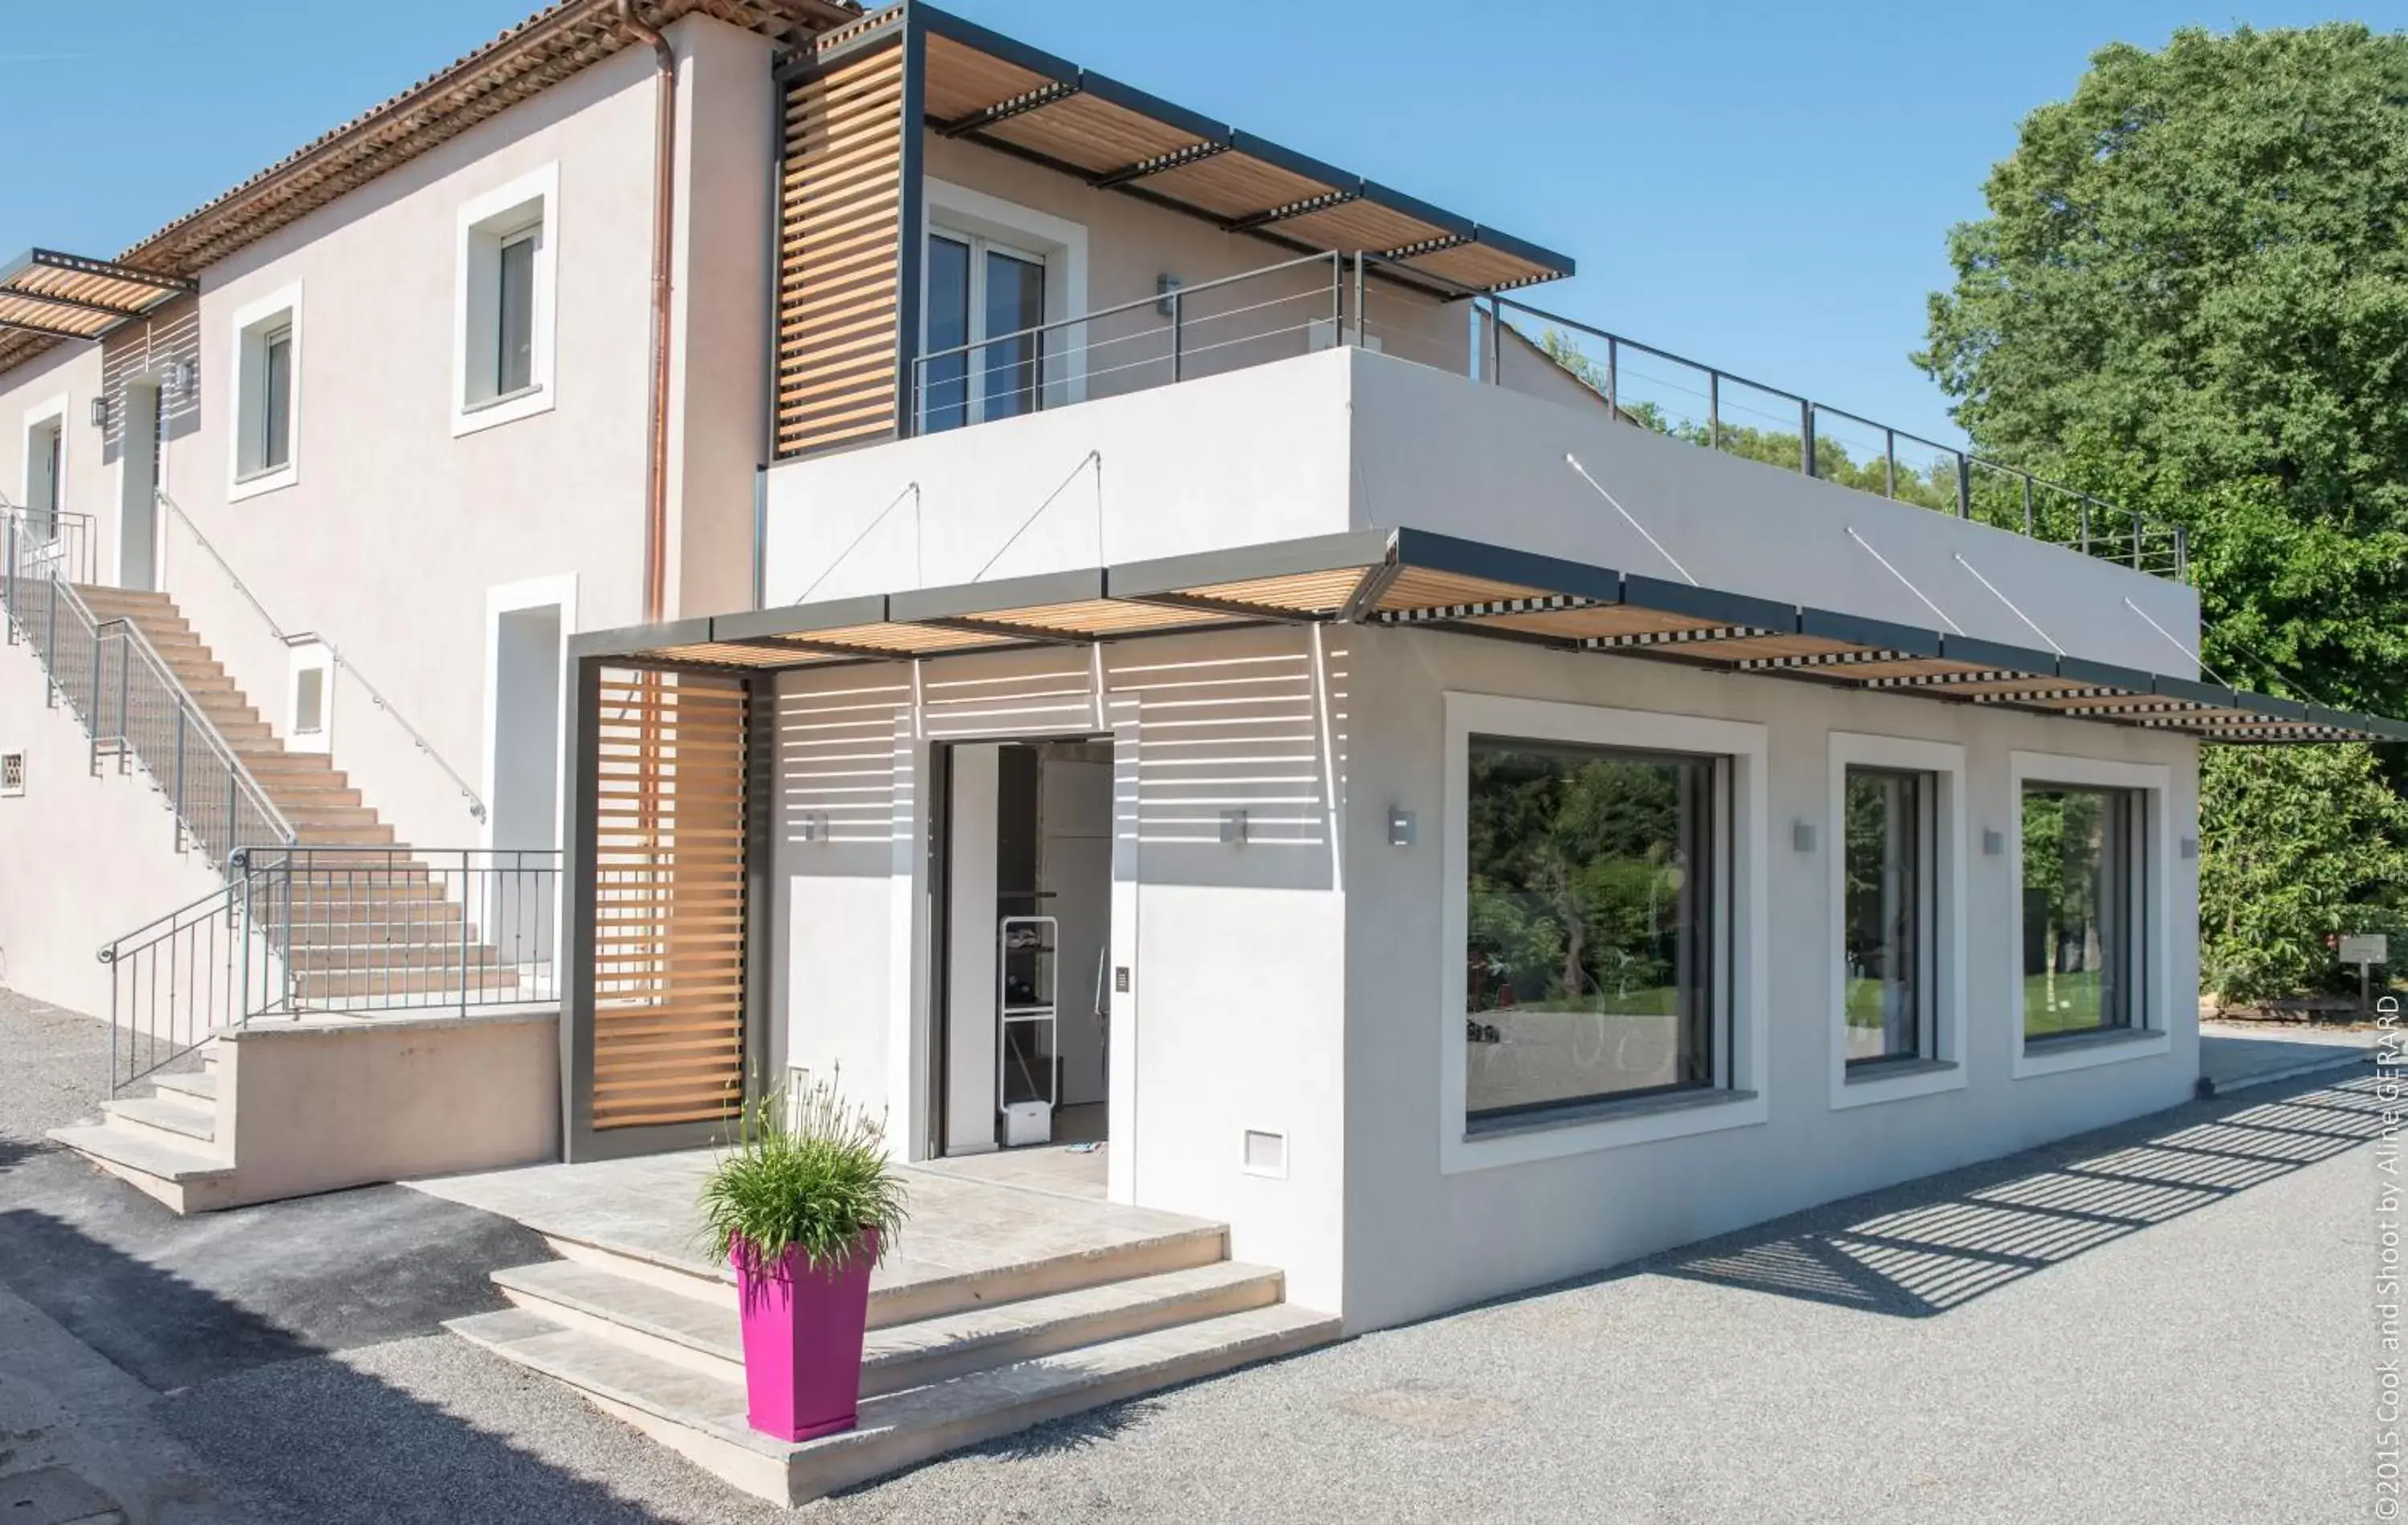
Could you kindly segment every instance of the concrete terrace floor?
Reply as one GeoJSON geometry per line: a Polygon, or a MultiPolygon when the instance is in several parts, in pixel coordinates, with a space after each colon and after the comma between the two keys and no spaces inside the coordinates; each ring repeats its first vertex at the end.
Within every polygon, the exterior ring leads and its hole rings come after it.
{"type": "MultiPolygon", "coordinates": [[[[1566,1287],[1366,1338],[1013,1436],[799,1512],[819,1521],[1356,1520],[2269,1522],[2365,1519],[2372,1503],[2377,1108],[2365,1070],[2298,1076],[2000,1161],[1849,1201],[1566,1287]]],[[[435,1318],[490,1305],[481,1271],[534,1258],[520,1229],[466,1207],[389,1187],[180,1222],[42,1142],[41,1130],[94,1106],[106,1043],[97,1026],[0,993],[0,1487],[53,1467],[92,1479],[145,1521],[770,1521],[785,1513],[733,1493],[557,1388],[432,1331],[435,1318]]]]}

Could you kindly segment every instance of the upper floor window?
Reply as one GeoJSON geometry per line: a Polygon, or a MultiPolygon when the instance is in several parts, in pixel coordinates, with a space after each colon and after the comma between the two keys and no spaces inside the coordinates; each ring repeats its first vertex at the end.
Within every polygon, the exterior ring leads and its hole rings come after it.
{"type": "Polygon", "coordinates": [[[1086,311],[1086,231],[1078,223],[972,189],[931,179],[927,183],[916,388],[916,427],[923,433],[1015,416],[1083,397],[1088,361],[1079,340],[1082,325],[1055,326],[1086,311]]]}
{"type": "Polygon", "coordinates": [[[465,434],[549,410],[552,405],[557,165],[549,165],[471,201],[460,210],[457,269],[453,434],[465,434]]]}
{"type": "Polygon", "coordinates": [[[246,305],[235,314],[233,336],[232,497],[246,496],[285,486],[297,480],[302,358],[301,289],[296,285],[246,305]]]}
{"type": "Polygon", "coordinates": [[[930,431],[1017,415],[1040,407],[1046,335],[1027,332],[1045,324],[1046,261],[1041,254],[978,236],[935,228],[927,235],[924,408],[924,427],[930,431]]]}

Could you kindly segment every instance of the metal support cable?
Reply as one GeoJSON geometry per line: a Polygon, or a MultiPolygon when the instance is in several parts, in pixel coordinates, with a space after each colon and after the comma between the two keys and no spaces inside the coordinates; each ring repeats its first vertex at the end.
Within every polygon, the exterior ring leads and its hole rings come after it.
{"type": "Polygon", "coordinates": [[[1692,586],[1699,585],[1698,580],[1606,489],[1593,477],[1574,455],[1567,452],[1565,458],[1568,465],[1602,497],[1692,586]]]}
{"type": "Polygon", "coordinates": [[[1912,593],[1953,631],[1961,636],[1967,633],[1954,620],[1852,527],[1847,526],[1846,535],[1870,554],[1887,571],[1912,593]]]}

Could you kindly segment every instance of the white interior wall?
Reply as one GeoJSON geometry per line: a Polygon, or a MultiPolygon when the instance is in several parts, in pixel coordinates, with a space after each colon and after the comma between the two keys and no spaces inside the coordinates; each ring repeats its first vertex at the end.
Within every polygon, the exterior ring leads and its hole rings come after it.
{"type": "Polygon", "coordinates": [[[950,750],[948,899],[945,1016],[946,1086],[945,1147],[948,1154],[984,1153],[996,1148],[997,993],[997,828],[999,810],[1000,745],[976,742],[956,744],[950,750]]]}

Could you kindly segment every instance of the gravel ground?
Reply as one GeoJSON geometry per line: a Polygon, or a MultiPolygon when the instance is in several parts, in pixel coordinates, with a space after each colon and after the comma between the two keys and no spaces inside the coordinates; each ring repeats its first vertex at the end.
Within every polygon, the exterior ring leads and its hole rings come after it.
{"type": "MultiPolygon", "coordinates": [[[[1914,1521],[2332,1521],[2367,1518],[2372,1501],[2376,1158],[2367,1078],[2354,1075],[2285,1083],[1795,1217],[1573,1286],[1391,1331],[1046,1427],[809,1507],[802,1518],[824,1521],[1346,1520],[1914,1521]]],[[[301,1521],[753,1521],[786,1516],[727,1489],[558,1388],[441,1335],[412,1334],[246,1363],[150,1403],[159,1442],[195,1457],[230,1493],[272,1501],[260,1518],[301,1521]]],[[[22,1136],[17,1106],[45,1084],[15,1064],[0,1072],[0,1135],[22,1136]]],[[[0,1043],[22,1020],[0,1002],[0,1043]]],[[[0,1159],[0,1208],[14,1179],[0,1159]]]]}

